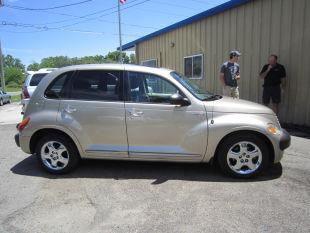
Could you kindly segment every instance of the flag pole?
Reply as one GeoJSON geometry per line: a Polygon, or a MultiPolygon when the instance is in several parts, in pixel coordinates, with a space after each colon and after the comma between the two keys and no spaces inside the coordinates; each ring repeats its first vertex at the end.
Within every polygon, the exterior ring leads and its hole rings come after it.
{"type": "Polygon", "coordinates": [[[123,61],[122,54],[122,41],[121,26],[121,19],[120,4],[120,0],[117,0],[118,4],[118,13],[119,29],[119,38],[120,48],[119,46],[120,56],[119,61],[122,65],[123,61]]]}

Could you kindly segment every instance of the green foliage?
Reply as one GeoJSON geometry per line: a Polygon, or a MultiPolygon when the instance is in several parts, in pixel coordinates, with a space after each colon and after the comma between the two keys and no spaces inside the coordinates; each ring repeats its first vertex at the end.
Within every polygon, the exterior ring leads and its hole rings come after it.
{"type": "MultiPolygon", "coordinates": [[[[80,57],[80,58],[76,57],[70,58],[66,56],[59,56],[43,58],[39,64],[35,62],[31,64],[27,67],[27,70],[31,70],[33,71],[37,70],[41,68],[58,68],[71,65],[88,64],[96,64],[111,63],[115,63],[119,62],[120,52],[118,51],[113,51],[115,52],[110,52],[105,56],[101,55],[89,56],[80,57]]],[[[129,58],[126,54],[127,53],[122,53],[123,61],[125,63],[135,63],[135,57],[132,53],[129,58]]]]}
{"type": "Polygon", "coordinates": [[[136,64],[136,58],[135,54],[130,54],[130,58],[129,56],[130,62],[132,64],[136,64]]]}
{"type": "Polygon", "coordinates": [[[20,89],[20,84],[17,83],[13,81],[10,81],[6,86],[7,91],[9,89],[20,89]]]}
{"type": "Polygon", "coordinates": [[[17,67],[5,67],[4,70],[5,81],[6,85],[10,83],[15,83],[19,85],[23,84],[24,76],[23,70],[17,67]]]}
{"type": "Polygon", "coordinates": [[[40,69],[40,64],[35,62],[31,63],[33,64],[28,65],[27,70],[28,71],[36,71],[40,69]]]}
{"type": "Polygon", "coordinates": [[[4,56],[3,54],[3,61],[4,67],[13,67],[21,69],[23,71],[25,70],[25,66],[22,64],[20,59],[16,58],[15,59],[12,55],[8,55],[4,56]]]}

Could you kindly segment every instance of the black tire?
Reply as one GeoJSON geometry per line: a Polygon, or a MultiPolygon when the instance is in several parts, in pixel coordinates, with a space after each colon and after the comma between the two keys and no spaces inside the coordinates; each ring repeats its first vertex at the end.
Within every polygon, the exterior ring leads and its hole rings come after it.
{"type": "Polygon", "coordinates": [[[254,134],[250,133],[241,133],[237,134],[234,134],[225,139],[219,147],[218,151],[217,152],[217,160],[223,173],[230,176],[238,178],[248,178],[257,176],[259,174],[267,168],[269,163],[269,158],[270,154],[267,143],[261,138],[258,136],[254,134]],[[235,171],[231,168],[230,167],[227,160],[228,153],[231,148],[236,144],[245,141],[255,144],[260,150],[262,155],[262,160],[260,164],[255,171],[252,172],[248,174],[241,174],[235,171]]]}
{"type": "Polygon", "coordinates": [[[35,152],[40,164],[43,168],[45,170],[53,174],[64,174],[69,172],[73,170],[77,167],[78,163],[80,160],[80,156],[77,149],[75,145],[71,140],[64,136],[59,134],[53,134],[45,136],[41,139],[40,139],[35,148],[35,152]],[[62,168],[58,170],[53,169],[47,166],[43,161],[41,154],[41,150],[43,146],[47,143],[52,141],[57,142],[58,142],[64,145],[67,151],[66,155],[68,158],[68,164],[62,168]]]}
{"type": "Polygon", "coordinates": [[[9,105],[11,102],[11,98],[9,98],[7,102],[9,105]]]}
{"type": "Polygon", "coordinates": [[[0,106],[3,106],[4,104],[3,100],[1,98],[0,100],[0,106]]]}

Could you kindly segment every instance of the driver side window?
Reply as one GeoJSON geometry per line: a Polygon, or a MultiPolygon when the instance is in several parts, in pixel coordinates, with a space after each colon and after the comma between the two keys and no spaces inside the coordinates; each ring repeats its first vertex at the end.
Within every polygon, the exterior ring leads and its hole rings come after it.
{"type": "Polygon", "coordinates": [[[158,76],[152,74],[133,72],[129,72],[128,76],[129,80],[129,97],[132,102],[151,103],[170,103],[170,99],[171,95],[179,92],[177,88],[173,84],[166,80],[158,76]]]}

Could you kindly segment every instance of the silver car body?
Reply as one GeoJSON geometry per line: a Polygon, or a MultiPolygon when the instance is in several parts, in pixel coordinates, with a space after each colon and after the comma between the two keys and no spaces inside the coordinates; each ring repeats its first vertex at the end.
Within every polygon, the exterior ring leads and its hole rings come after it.
{"type": "Polygon", "coordinates": [[[6,93],[7,92],[4,92],[0,90],[0,101],[1,99],[3,104],[8,103],[11,101],[11,95],[6,93]]]}
{"type": "Polygon", "coordinates": [[[104,65],[84,65],[61,68],[46,76],[35,90],[23,118],[30,117],[30,121],[23,131],[19,133],[19,140],[22,150],[27,153],[33,153],[31,146],[31,137],[40,130],[49,129],[58,130],[68,135],[75,143],[82,158],[140,160],[169,161],[209,162],[213,157],[220,142],[229,134],[240,131],[251,131],[265,136],[272,147],[274,163],[279,162],[282,157],[283,153],[279,145],[283,132],[275,114],[269,108],[252,102],[224,97],[218,100],[210,101],[202,101],[193,96],[187,89],[171,76],[171,70],[131,65],[111,64],[104,65]],[[152,104],[128,102],[117,102],[89,101],[66,99],[61,100],[44,98],[44,92],[49,84],[59,75],[65,72],[75,70],[93,70],[101,69],[143,72],[157,75],[169,81],[185,94],[191,104],[183,107],[169,104],[152,104]],[[279,129],[276,134],[268,133],[267,128],[270,123],[279,129]]]}

